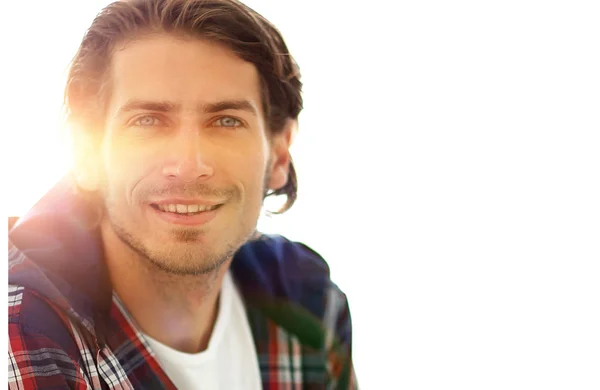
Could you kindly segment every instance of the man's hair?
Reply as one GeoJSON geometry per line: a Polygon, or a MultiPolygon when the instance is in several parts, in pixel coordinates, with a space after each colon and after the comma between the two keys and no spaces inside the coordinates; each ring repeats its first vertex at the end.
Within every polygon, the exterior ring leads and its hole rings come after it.
{"type": "MultiPolygon", "coordinates": [[[[288,120],[296,120],[302,108],[301,83],[298,67],[290,53],[280,33],[269,21],[247,6],[235,0],[127,0],[111,3],[99,13],[86,33],[70,68],[65,93],[65,118],[71,129],[74,141],[82,134],[96,139],[102,132],[109,93],[110,63],[115,47],[119,44],[156,33],[167,33],[177,36],[204,39],[223,45],[231,50],[242,59],[255,65],[259,73],[263,111],[269,136],[278,134],[283,131],[288,120]]],[[[286,195],[286,202],[279,212],[286,212],[297,198],[297,177],[291,159],[286,186],[265,195],[286,195]]]]}

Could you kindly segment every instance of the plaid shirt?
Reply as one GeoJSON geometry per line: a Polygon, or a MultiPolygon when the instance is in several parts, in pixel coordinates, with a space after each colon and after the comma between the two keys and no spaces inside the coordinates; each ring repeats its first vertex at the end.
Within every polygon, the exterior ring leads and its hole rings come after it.
{"type": "MultiPolygon", "coordinates": [[[[176,388],[160,366],[148,344],[123,305],[113,293],[102,257],[99,233],[84,227],[85,203],[72,192],[68,180],[64,180],[36,205],[10,232],[9,271],[9,352],[8,381],[10,389],[172,389],[176,388]]],[[[258,239],[248,242],[235,254],[230,270],[242,294],[258,357],[263,389],[357,389],[351,358],[351,321],[346,297],[330,279],[328,266],[319,255],[303,244],[292,242],[280,236],[262,236],[258,239]]]]}

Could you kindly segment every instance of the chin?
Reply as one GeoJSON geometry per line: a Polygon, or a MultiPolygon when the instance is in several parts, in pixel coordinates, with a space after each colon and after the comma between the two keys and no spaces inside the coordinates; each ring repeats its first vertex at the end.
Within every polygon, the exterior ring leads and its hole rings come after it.
{"type": "Polygon", "coordinates": [[[196,248],[191,248],[185,244],[180,244],[168,249],[164,247],[158,248],[155,250],[149,249],[144,257],[157,268],[169,273],[185,275],[188,274],[202,274],[213,270],[226,261],[229,256],[225,253],[221,253],[206,250],[206,248],[199,250],[196,248]],[[181,248],[184,246],[188,248],[181,248]]]}

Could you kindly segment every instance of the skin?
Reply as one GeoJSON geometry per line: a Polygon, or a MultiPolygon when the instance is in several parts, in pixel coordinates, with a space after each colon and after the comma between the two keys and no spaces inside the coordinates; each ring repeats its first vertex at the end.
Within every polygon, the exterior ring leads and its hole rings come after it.
{"type": "Polygon", "coordinates": [[[277,189],[285,185],[289,167],[289,147],[294,123],[290,121],[281,135],[270,136],[263,113],[258,72],[253,64],[243,61],[225,47],[197,38],[185,39],[162,34],[138,39],[117,47],[111,59],[110,78],[110,96],[101,148],[93,169],[77,175],[83,188],[101,191],[106,209],[101,225],[106,261],[114,288],[140,328],[151,337],[177,350],[194,353],[206,348],[215,319],[220,287],[234,252],[250,238],[255,230],[266,188],[277,189]],[[203,201],[221,204],[210,221],[201,225],[179,225],[162,218],[152,204],[172,198],[203,201]],[[213,107],[216,102],[237,102],[242,104],[213,107]]]}

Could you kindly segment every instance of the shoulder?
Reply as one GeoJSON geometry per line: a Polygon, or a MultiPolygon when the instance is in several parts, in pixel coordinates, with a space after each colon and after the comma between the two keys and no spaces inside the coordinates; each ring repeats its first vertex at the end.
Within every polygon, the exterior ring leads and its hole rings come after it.
{"type": "Polygon", "coordinates": [[[327,323],[342,314],[347,310],[346,296],[331,279],[329,266],[320,254],[305,244],[292,241],[282,236],[276,235],[263,235],[257,239],[249,242],[240,249],[234,258],[232,265],[232,270],[235,278],[243,293],[250,294],[257,293],[273,302],[282,302],[287,307],[299,307],[327,327],[336,325],[327,323]]]}
{"type": "Polygon", "coordinates": [[[9,336],[12,345],[13,339],[20,339],[19,347],[23,352],[44,347],[63,350],[66,355],[76,358],[79,356],[79,350],[73,336],[73,332],[76,332],[67,314],[53,307],[51,303],[41,296],[33,289],[17,285],[9,285],[8,292],[8,314],[9,336]]]}
{"type": "Polygon", "coordinates": [[[88,383],[83,370],[80,351],[71,332],[68,318],[53,310],[49,304],[33,290],[22,286],[14,285],[9,285],[8,292],[8,324],[9,388],[46,388],[85,387],[88,383]]]}
{"type": "Polygon", "coordinates": [[[238,250],[231,265],[236,277],[241,277],[242,281],[254,285],[260,284],[260,289],[264,292],[277,297],[286,297],[292,300],[296,301],[308,290],[315,292],[319,291],[323,293],[331,286],[330,272],[328,264],[318,253],[305,244],[292,241],[280,235],[261,235],[260,237],[247,243],[238,250]],[[246,277],[251,274],[252,278],[246,277]]]}
{"type": "MultiPolygon", "coordinates": [[[[304,355],[314,357],[314,362],[327,359],[324,363],[331,375],[342,383],[347,383],[352,376],[351,350],[352,338],[352,327],[348,303],[345,295],[331,279],[329,268],[325,260],[315,251],[305,244],[291,241],[281,236],[264,236],[248,243],[239,250],[232,263],[232,271],[247,303],[257,308],[260,313],[300,341],[304,355]]],[[[259,335],[259,340],[271,340],[261,316],[254,317],[256,328],[263,331],[259,335]]]]}

